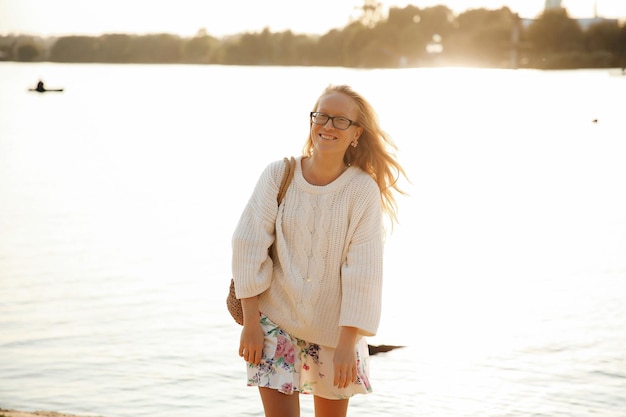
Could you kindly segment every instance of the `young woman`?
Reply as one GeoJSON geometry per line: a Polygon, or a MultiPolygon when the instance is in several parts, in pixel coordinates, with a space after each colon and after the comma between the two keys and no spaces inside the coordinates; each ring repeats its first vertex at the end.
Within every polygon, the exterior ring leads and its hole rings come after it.
{"type": "Polygon", "coordinates": [[[348,85],[327,87],[318,99],[310,116],[310,132],[301,157],[296,158],[295,173],[282,203],[278,207],[276,197],[285,168],[283,160],[270,163],[261,175],[233,235],[233,275],[237,297],[241,299],[244,317],[239,353],[247,363],[248,386],[258,386],[266,417],[300,416],[299,393],[314,394],[315,416],[346,416],[349,398],[358,393],[368,393],[372,390],[368,376],[368,348],[365,337],[374,335],[378,328],[381,310],[383,244],[384,232],[382,217],[384,212],[396,221],[396,204],[392,192],[400,192],[396,180],[405,173],[390,151],[396,147],[386,133],[382,131],[372,106],[348,85]],[[270,257],[267,250],[274,243],[278,256],[270,257]]]}

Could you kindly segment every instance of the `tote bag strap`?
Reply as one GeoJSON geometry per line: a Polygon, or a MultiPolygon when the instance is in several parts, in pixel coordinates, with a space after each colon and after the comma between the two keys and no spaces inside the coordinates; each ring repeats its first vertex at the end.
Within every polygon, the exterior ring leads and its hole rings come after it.
{"type": "MultiPolygon", "coordinates": [[[[279,190],[277,197],[277,202],[279,206],[280,206],[292,179],[295,171],[295,166],[296,162],[294,157],[289,158],[285,157],[284,159],[285,165],[285,171],[282,178],[279,190]]],[[[277,259],[277,251],[276,246],[273,242],[268,251],[269,255],[273,260],[277,259]]]]}
{"type": "Polygon", "coordinates": [[[282,178],[281,183],[277,197],[278,206],[281,204],[284,197],[292,179],[295,171],[295,167],[296,161],[294,157],[289,158],[285,157],[284,159],[285,165],[285,171],[282,178]]]}

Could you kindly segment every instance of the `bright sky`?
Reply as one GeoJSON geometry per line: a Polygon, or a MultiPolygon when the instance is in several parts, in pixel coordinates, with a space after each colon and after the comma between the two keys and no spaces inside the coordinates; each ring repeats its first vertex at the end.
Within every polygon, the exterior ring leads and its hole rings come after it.
{"type": "MultiPolygon", "coordinates": [[[[346,25],[358,6],[363,4],[363,0],[317,0],[309,1],[287,0],[129,0],[0,0],[0,35],[15,34],[19,33],[46,36],[77,34],[98,35],[105,33],[167,33],[190,37],[203,27],[210,34],[217,37],[249,31],[259,31],[266,27],[275,32],[289,29],[296,33],[322,34],[333,28],[341,28],[346,25]]],[[[545,0],[417,0],[410,1],[390,0],[379,0],[386,10],[391,6],[403,7],[410,4],[421,8],[444,4],[456,12],[477,8],[497,9],[505,5],[523,17],[534,17],[542,11],[545,0]]],[[[599,16],[626,19],[626,0],[562,0],[571,17],[593,17],[596,2],[599,16]]]]}

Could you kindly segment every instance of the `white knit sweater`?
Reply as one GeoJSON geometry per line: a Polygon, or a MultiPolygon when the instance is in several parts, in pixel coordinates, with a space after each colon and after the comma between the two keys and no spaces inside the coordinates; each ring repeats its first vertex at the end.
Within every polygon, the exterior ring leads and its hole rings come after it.
{"type": "Polygon", "coordinates": [[[277,192],[284,170],[284,161],[276,161],[268,165],[261,175],[233,235],[233,251],[232,266],[237,298],[246,298],[258,295],[260,310],[292,336],[325,346],[337,347],[341,326],[357,327],[363,336],[371,336],[376,333],[381,315],[383,240],[382,209],[380,191],[374,180],[359,168],[350,167],[336,180],[325,186],[311,185],[303,178],[299,156],[294,176],[281,205],[277,207],[277,192]],[[278,262],[273,263],[267,250],[276,239],[278,262]],[[273,227],[276,220],[276,235],[273,227]]]}

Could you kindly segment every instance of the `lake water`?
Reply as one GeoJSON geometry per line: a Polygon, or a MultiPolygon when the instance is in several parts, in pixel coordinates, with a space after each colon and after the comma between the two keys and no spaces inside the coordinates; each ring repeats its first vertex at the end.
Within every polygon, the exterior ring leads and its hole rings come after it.
{"type": "MultiPolygon", "coordinates": [[[[245,386],[245,366],[237,355],[239,331],[224,307],[230,272],[230,236],[259,173],[270,161],[299,153],[308,132],[308,113],[321,90],[329,83],[350,83],[372,101],[382,122],[399,146],[398,155],[412,181],[403,183],[408,195],[400,198],[400,223],[388,237],[385,255],[385,301],[380,333],[369,343],[407,346],[372,358],[373,394],[352,399],[349,416],[467,416],[623,417],[626,413],[626,123],[624,108],[626,80],[617,70],[552,71],[465,69],[361,70],[357,69],[151,65],[72,65],[0,63],[0,408],[46,410],[112,417],[263,416],[257,390],[245,386]],[[40,79],[65,92],[40,94],[26,91],[40,79]]],[[[303,415],[312,415],[312,400],[302,397],[303,415]]]]}

